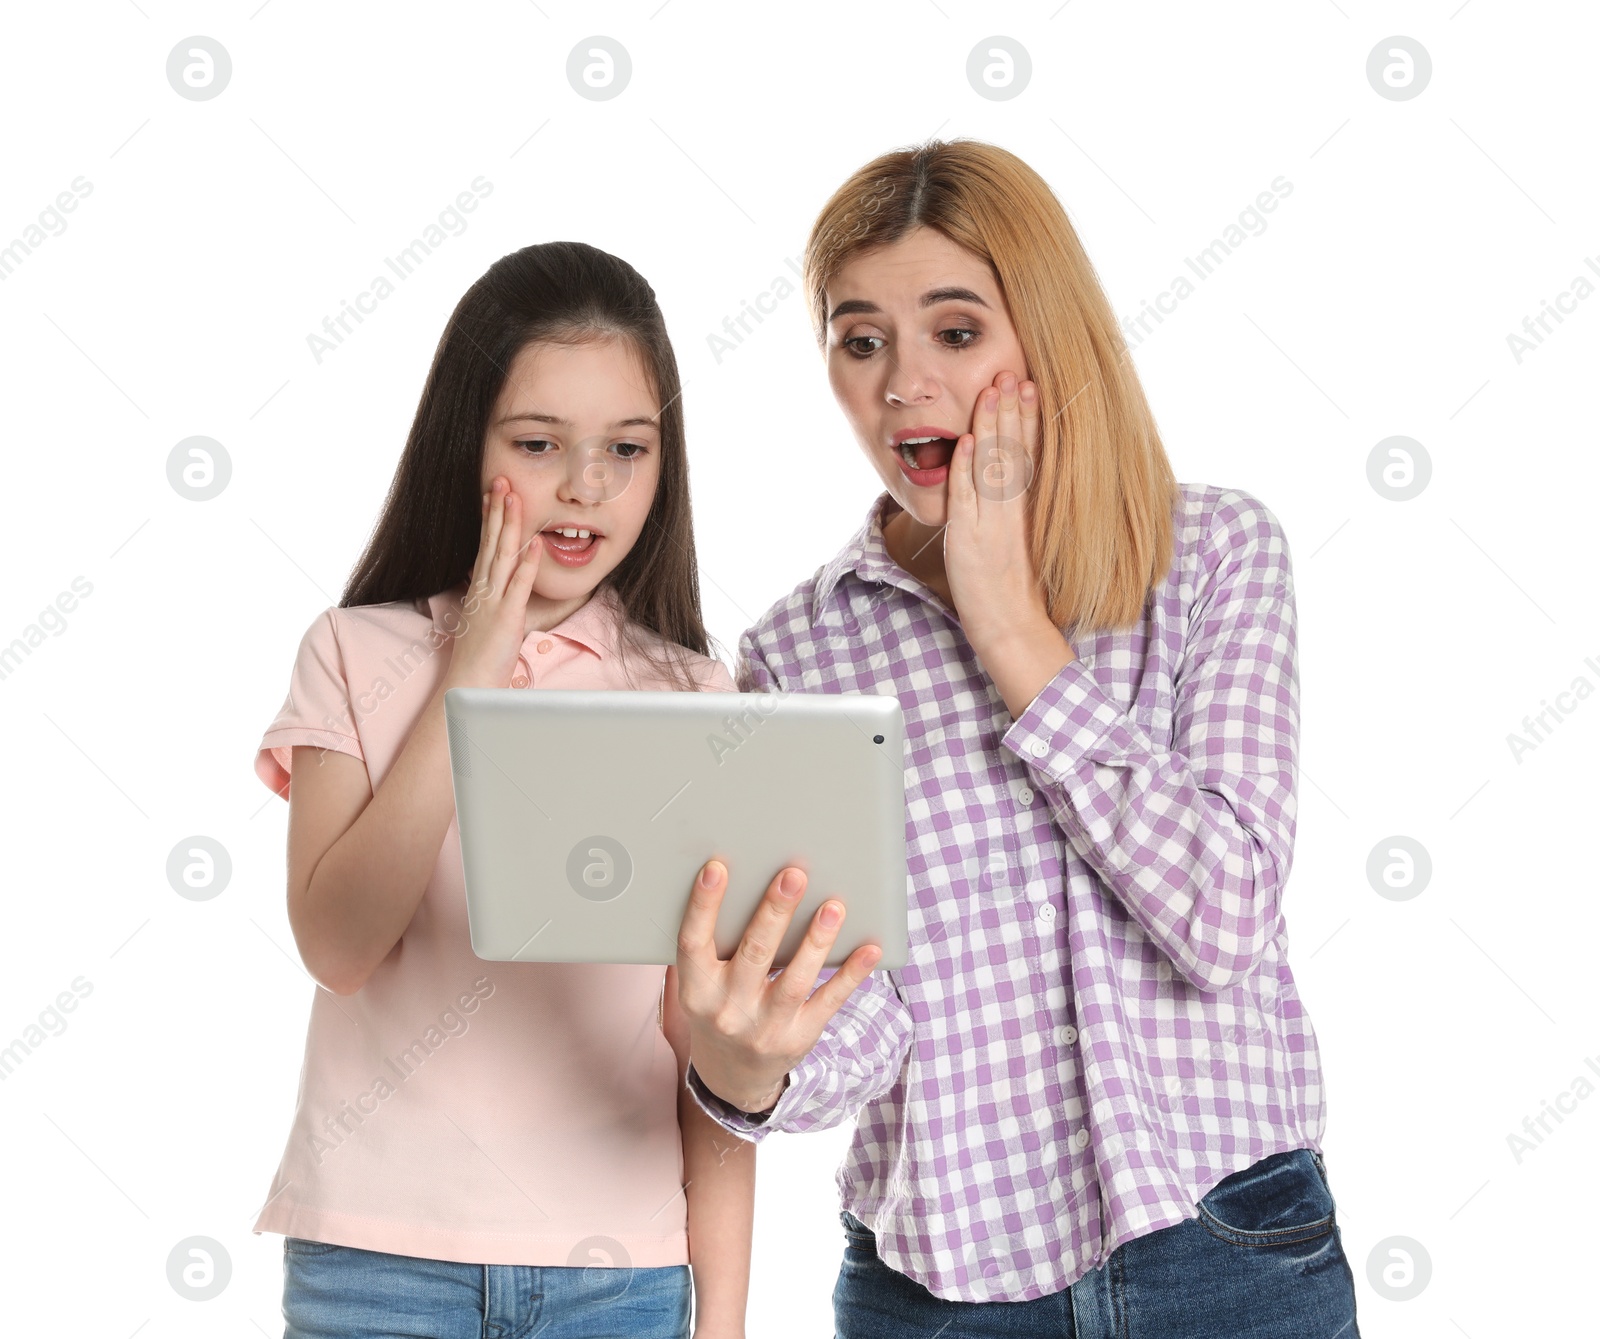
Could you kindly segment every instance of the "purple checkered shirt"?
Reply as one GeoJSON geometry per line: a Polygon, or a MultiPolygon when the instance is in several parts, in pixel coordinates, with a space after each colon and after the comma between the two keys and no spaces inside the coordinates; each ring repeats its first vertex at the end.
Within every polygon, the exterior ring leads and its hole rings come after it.
{"type": "Polygon", "coordinates": [[[1014,720],[945,602],[888,556],[881,527],[895,503],[880,493],[856,539],[740,638],[740,690],[894,694],[904,709],[909,919],[908,965],[871,974],[834,1017],[767,1118],[747,1118],[712,1095],[691,1066],[688,1085],[709,1115],[744,1138],[830,1127],[857,1114],[855,1135],[837,1179],[843,1205],[876,1232],[880,1258],[945,1300],[1018,1301],[1058,1292],[1104,1261],[1120,1243],[1196,1216],[1196,1202],[1221,1178],[1277,1151],[1319,1147],[1325,1119],[1317,1042],[1290,973],[1281,897],[1293,861],[1298,721],[1295,607],[1288,549],[1274,514],[1246,492],[1185,484],[1175,511],[1175,561],[1134,627],[1068,637],[1077,654],[1014,720]]]}

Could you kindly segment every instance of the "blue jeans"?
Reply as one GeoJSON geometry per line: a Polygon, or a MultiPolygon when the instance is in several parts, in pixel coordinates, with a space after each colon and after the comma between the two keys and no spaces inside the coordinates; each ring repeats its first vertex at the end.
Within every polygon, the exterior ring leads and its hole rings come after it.
{"type": "Polygon", "coordinates": [[[688,1265],[637,1268],[477,1265],[404,1256],[286,1237],[284,1249],[285,1339],[530,1339],[688,1339],[691,1311],[691,1273],[688,1265]]]}
{"type": "Polygon", "coordinates": [[[1199,1201],[1200,1216],[1123,1243],[1103,1263],[1066,1289],[1037,1299],[1009,1302],[946,1301],[877,1259],[874,1233],[848,1212],[841,1214],[848,1244],[833,1296],[837,1339],[925,1339],[937,1333],[969,1339],[1009,1336],[1073,1339],[1358,1339],[1353,1274],[1344,1255],[1322,1157],[1309,1149],[1273,1154],[1222,1180],[1199,1201]]]}

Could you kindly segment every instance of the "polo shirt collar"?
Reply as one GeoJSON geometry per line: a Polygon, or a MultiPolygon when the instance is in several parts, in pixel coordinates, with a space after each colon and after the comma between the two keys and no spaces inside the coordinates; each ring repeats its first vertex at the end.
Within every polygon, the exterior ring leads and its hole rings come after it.
{"type": "MultiPolygon", "coordinates": [[[[586,648],[602,661],[616,655],[618,623],[623,614],[621,599],[610,585],[601,585],[586,602],[559,624],[547,630],[531,632],[525,637],[523,645],[537,638],[558,637],[586,648]]],[[[452,635],[460,630],[463,622],[462,611],[469,581],[464,580],[453,587],[427,598],[427,605],[434,630],[443,635],[452,635]]]]}

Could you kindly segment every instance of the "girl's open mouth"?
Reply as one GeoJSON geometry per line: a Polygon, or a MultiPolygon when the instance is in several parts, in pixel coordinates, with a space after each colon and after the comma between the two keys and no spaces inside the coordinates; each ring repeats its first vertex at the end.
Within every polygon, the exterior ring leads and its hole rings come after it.
{"type": "Polygon", "coordinates": [[[573,527],[547,529],[540,533],[547,550],[555,560],[565,566],[575,567],[585,565],[594,555],[603,536],[596,532],[573,527]]]}

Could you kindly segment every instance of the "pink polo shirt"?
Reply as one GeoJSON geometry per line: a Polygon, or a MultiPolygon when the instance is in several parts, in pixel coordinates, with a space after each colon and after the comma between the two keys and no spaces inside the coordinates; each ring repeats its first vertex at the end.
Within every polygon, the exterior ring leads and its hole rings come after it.
{"type": "MultiPolygon", "coordinates": [[[[661,966],[510,963],[479,960],[470,947],[458,829],[453,817],[423,897],[399,942],[358,992],[341,998],[320,987],[314,992],[295,1114],[279,1169],[253,1229],[403,1255],[480,1264],[662,1266],[688,1263],[675,1055],[658,1026],[661,966]]],[[[312,745],[362,758],[376,791],[446,671],[466,584],[424,600],[325,610],[301,640],[287,701],[263,737],[254,768],[265,784],[287,799],[292,746],[312,745]]],[[[511,682],[530,689],[669,688],[631,656],[632,685],[624,677],[617,641],[620,600],[603,587],[560,626],[526,636],[511,682]]],[[[735,691],[723,664],[697,655],[690,662],[706,689],[735,691]]]]}

